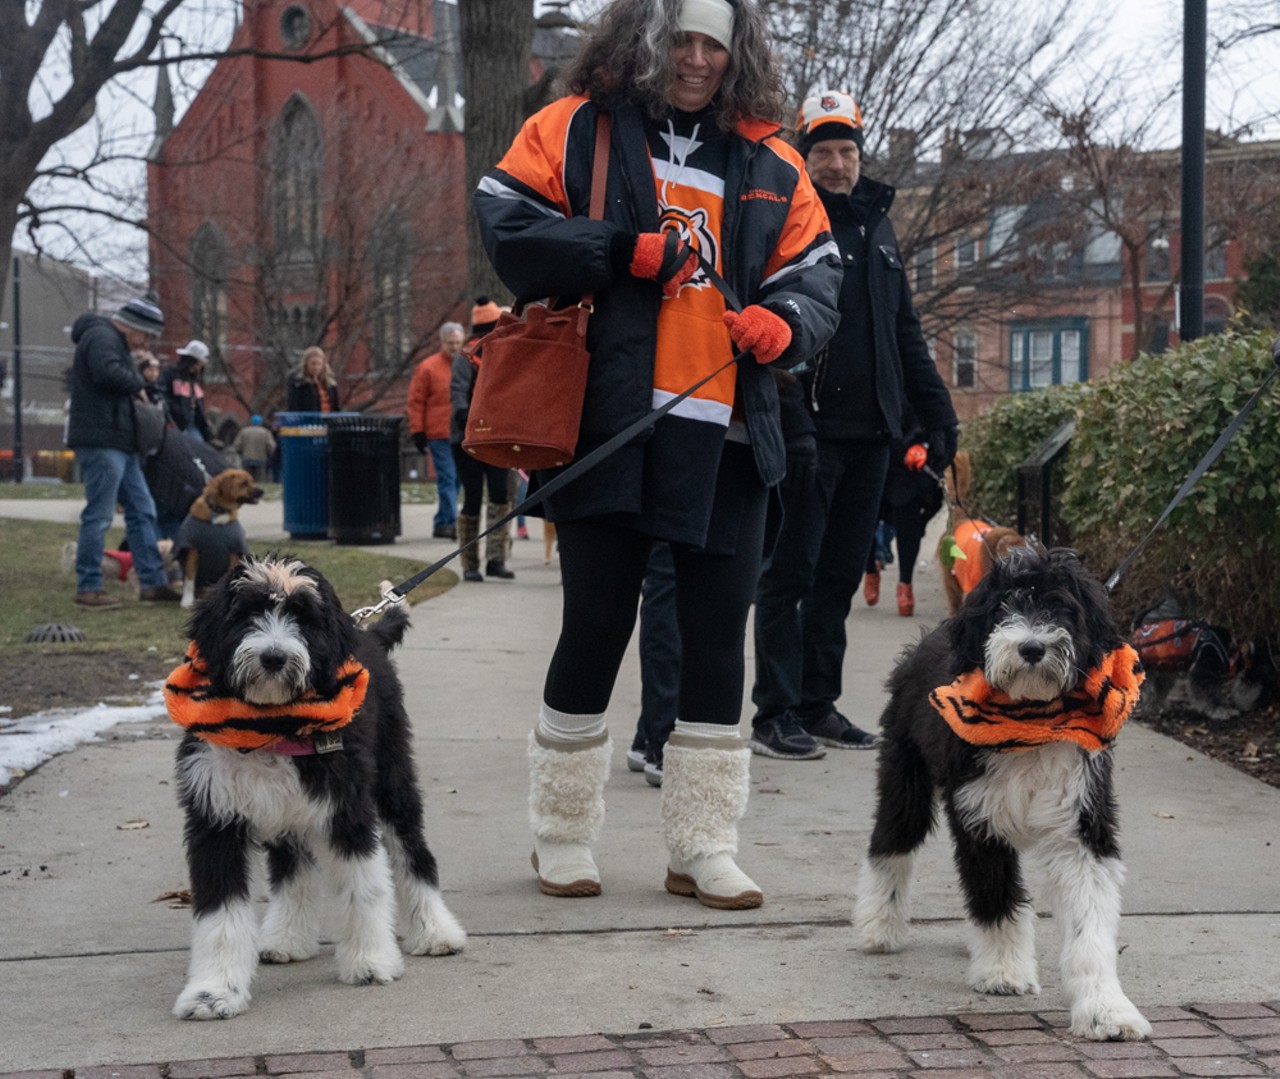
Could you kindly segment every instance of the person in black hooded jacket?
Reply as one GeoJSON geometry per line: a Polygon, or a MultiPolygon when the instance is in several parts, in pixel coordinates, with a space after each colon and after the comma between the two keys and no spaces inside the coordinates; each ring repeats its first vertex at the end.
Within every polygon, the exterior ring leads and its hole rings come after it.
{"type": "Polygon", "coordinates": [[[803,102],[799,122],[800,147],[839,246],[844,272],[839,303],[841,319],[834,335],[790,392],[793,399],[802,395],[816,441],[816,462],[803,471],[794,469],[783,489],[784,513],[777,543],[758,585],[755,616],[756,676],[752,697],[757,709],[750,746],[755,753],[782,759],[814,759],[824,755],[823,745],[860,750],[876,745],[875,736],[858,728],[837,710],[846,642],[844,626],[872,544],[892,440],[902,437],[904,408],[908,403],[929,434],[935,461],[945,467],[955,453],[957,421],[948,392],[931,360],[911,298],[897,240],[888,216],[895,189],[861,175],[862,118],[855,100],[844,92],[823,91],[803,102]]]}
{"type": "Polygon", "coordinates": [[[145,383],[137,368],[137,362],[150,356],[145,346],[162,332],[164,319],[153,293],[128,302],[111,318],[85,313],[74,322],[71,336],[76,348],[70,378],[70,407],[66,443],[75,453],[85,487],[86,506],[81,514],[76,559],[77,590],[76,603],[87,608],[113,608],[120,602],[105,593],[101,566],[106,532],[113,520],[117,503],[123,506],[126,532],[140,586],[139,599],[144,602],[178,602],[181,596],[168,586],[158,546],[156,509],[135,448],[135,426],[132,401],[142,395],[145,383]]]}

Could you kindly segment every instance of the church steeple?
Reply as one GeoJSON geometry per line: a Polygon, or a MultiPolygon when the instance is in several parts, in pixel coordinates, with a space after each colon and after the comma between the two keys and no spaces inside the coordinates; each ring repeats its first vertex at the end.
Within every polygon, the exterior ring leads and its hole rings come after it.
{"type": "MultiPolygon", "coordinates": [[[[164,142],[174,128],[175,108],[167,64],[163,63],[157,67],[156,87],[153,108],[155,123],[155,136],[147,157],[151,160],[157,159],[164,142]]],[[[161,60],[165,59],[162,51],[161,60]]]]}

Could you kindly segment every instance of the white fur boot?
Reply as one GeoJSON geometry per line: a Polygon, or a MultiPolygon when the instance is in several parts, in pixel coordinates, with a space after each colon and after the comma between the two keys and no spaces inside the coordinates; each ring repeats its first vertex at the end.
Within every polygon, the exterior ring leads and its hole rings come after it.
{"type": "MultiPolygon", "coordinates": [[[[738,868],[734,860],[738,844],[737,823],[745,812],[748,799],[750,752],[734,729],[721,735],[691,734],[678,723],[663,753],[662,826],[670,857],[665,887],[672,894],[697,898],[705,906],[720,909],[749,909],[761,906],[763,898],[760,888],[738,868]]],[[[703,732],[709,725],[697,725],[703,732]]]]}
{"type": "Polygon", "coordinates": [[[607,730],[587,740],[561,741],[534,729],[529,740],[530,774],[530,821],[534,834],[533,864],[541,892],[556,897],[587,897],[601,894],[600,878],[589,848],[599,837],[605,814],[604,789],[610,770],[612,746],[607,730]]]}

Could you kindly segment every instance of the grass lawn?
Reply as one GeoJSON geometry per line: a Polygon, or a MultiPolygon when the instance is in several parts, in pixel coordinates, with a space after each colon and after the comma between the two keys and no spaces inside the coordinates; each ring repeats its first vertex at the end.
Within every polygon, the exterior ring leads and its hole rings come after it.
{"type": "MultiPolygon", "coordinates": [[[[0,483],[0,499],[45,500],[61,500],[84,501],[83,484],[55,482],[26,482],[20,484],[6,482],[0,483]]],[[[437,500],[436,483],[401,483],[401,504],[435,504],[437,500]]],[[[281,501],[282,489],[280,483],[263,483],[265,502],[281,501]]]]}
{"type": "MultiPolygon", "coordinates": [[[[75,581],[73,569],[63,569],[63,546],[76,539],[76,525],[0,518],[0,598],[0,669],[12,658],[39,646],[24,643],[28,632],[37,625],[53,622],[74,624],[85,633],[86,642],[57,645],[58,651],[116,649],[179,655],[183,649],[182,631],[188,613],[172,604],[138,604],[127,597],[124,584],[108,583],[108,590],[125,601],[115,610],[91,610],[74,605],[75,581]]],[[[326,543],[294,542],[288,549],[316,567],[332,582],[347,611],[376,602],[378,582],[385,578],[397,583],[421,569],[419,561],[326,543]]],[[[414,603],[436,596],[458,581],[452,570],[441,570],[409,596],[414,603]]],[[[115,547],[123,537],[123,529],[113,528],[107,534],[107,547],[115,547]]],[[[265,554],[280,544],[250,542],[255,554],[265,554]]]]}

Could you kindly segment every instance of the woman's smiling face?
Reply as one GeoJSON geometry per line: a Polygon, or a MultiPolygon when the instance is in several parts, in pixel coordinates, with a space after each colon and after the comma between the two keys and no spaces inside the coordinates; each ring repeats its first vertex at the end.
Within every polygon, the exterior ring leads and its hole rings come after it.
{"type": "Polygon", "coordinates": [[[696,112],[707,106],[718,92],[726,74],[730,61],[729,50],[715,39],[699,32],[686,32],[674,50],[676,76],[668,96],[668,102],[677,109],[687,112],[696,112]]]}

